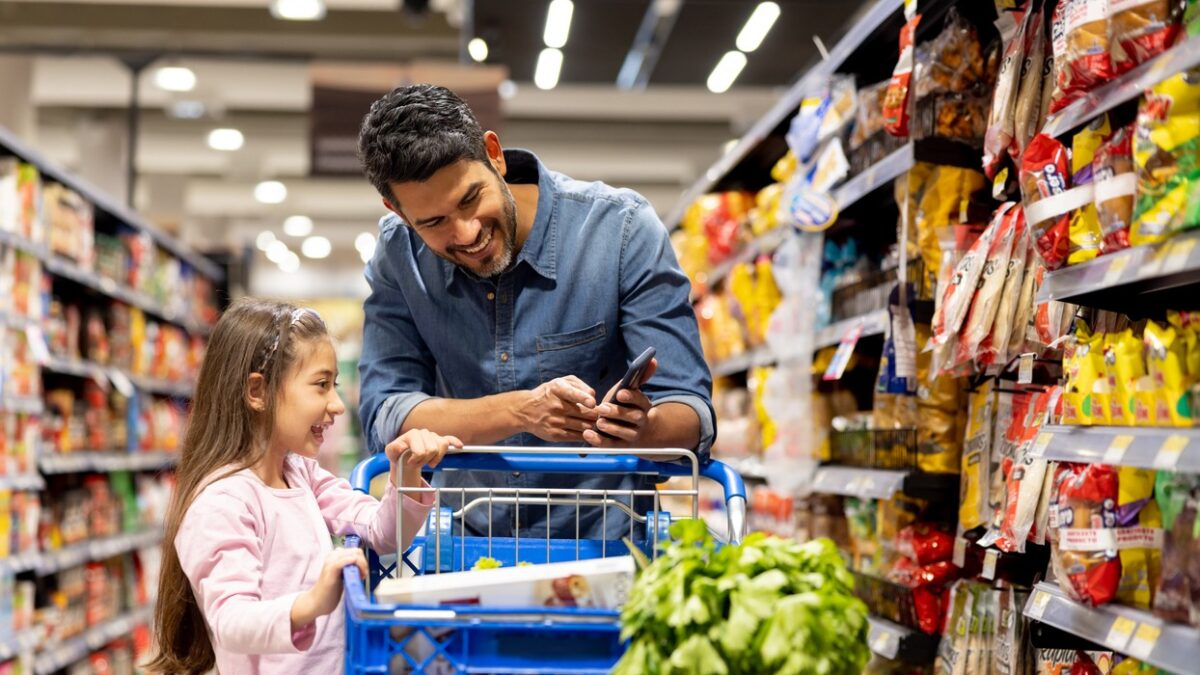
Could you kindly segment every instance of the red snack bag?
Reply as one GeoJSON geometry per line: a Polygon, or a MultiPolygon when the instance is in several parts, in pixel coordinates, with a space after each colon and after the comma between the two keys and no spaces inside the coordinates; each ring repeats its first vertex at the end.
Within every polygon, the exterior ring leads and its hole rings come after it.
{"type": "Polygon", "coordinates": [[[941,529],[936,525],[925,523],[918,523],[904,527],[898,534],[896,545],[897,551],[901,555],[916,561],[918,565],[924,566],[952,559],[953,554],[954,538],[952,534],[941,529]]]}
{"type": "Polygon", "coordinates": [[[1093,161],[1094,201],[1103,237],[1101,244],[1102,254],[1130,247],[1129,234],[1133,211],[1136,187],[1136,175],[1134,167],[1132,148],[1133,126],[1127,126],[1116,131],[1111,138],[1098,149],[1093,161]]]}
{"type": "Polygon", "coordinates": [[[1118,496],[1117,473],[1111,466],[1096,464],[1065,464],[1060,464],[1055,483],[1056,495],[1052,512],[1052,524],[1058,533],[1052,548],[1052,564],[1064,592],[1074,600],[1093,606],[1105,604],[1115,598],[1121,575],[1121,565],[1116,545],[1116,504],[1118,496]]]}
{"type": "Polygon", "coordinates": [[[1068,154],[1063,144],[1048,135],[1039,133],[1027,147],[1021,162],[1020,183],[1027,224],[1031,229],[1037,251],[1045,263],[1046,268],[1052,270],[1059,268],[1066,261],[1069,251],[1069,232],[1070,212],[1048,217],[1041,216],[1036,204],[1048,198],[1066,191],[1069,186],[1069,175],[1068,154]]]}
{"type": "Polygon", "coordinates": [[[916,578],[916,585],[921,586],[927,586],[940,588],[958,577],[961,571],[950,559],[921,567],[916,578]]]}
{"type": "Polygon", "coordinates": [[[920,630],[927,634],[933,635],[940,632],[942,620],[942,590],[923,587],[913,589],[914,608],[920,630]]]}
{"type": "Polygon", "coordinates": [[[1180,19],[1184,4],[1178,0],[1111,0],[1111,56],[1114,72],[1118,74],[1125,72],[1163,52],[1173,44],[1180,30],[1180,19]]]}
{"type": "Polygon", "coordinates": [[[1053,34],[1054,55],[1057,73],[1055,94],[1050,107],[1051,112],[1059,110],[1074,100],[1113,77],[1113,70],[1109,47],[1110,13],[1110,0],[1062,0],[1056,13],[1053,34]]]}
{"type": "Polygon", "coordinates": [[[888,86],[884,101],[883,110],[884,128],[893,136],[908,137],[908,98],[914,62],[915,32],[922,15],[918,14],[908,21],[901,31],[899,40],[900,56],[888,86]]]}

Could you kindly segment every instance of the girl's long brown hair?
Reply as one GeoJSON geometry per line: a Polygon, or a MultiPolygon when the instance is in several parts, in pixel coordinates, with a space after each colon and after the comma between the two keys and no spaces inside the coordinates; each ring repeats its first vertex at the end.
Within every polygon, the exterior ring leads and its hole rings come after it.
{"type": "Polygon", "coordinates": [[[313,311],[299,311],[290,304],[254,299],[237,300],[221,317],[212,334],[200,372],[184,440],[176,487],[166,522],[154,627],[157,649],[154,659],[145,666],[152,673],[195,675],[212,671],[216,658],[203,615],[179,560],[174,541],[186,511],[204,485],[256,464],[266,453],[281,384],[305,343],[328,336],[324,324],[313,311]],[[249,377],[256,372],[264,375],[266,408],[260,412],[253,411],[246,400],[249,377]],[[214,474],[225,467],[229,470],[214,478],[214,474]]]}

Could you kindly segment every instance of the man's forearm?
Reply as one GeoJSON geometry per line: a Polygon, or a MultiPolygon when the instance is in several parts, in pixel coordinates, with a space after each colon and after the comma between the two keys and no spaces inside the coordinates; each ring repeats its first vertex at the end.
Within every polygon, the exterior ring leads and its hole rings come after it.
{"type": "Polygon", "coordinates": [[[406,418],[398,434],[417,428],[424,428],[441,435],[454,435],[468,445],[487,445],[496,443],[526,430],[519,413],[525,400],[531,393],[527,391],[514,391],[473,399],[431,398],[416,405],[406,418]]]}
{"type": "Polygon", "coordinates": [[[649,418],[644,432],[638,444],[647,448],[680,448],[694,451],[699,444],[701,436],[700,420],[695,410],[686,404],[672,401],[655,406],[649,412],[649,418]]]}

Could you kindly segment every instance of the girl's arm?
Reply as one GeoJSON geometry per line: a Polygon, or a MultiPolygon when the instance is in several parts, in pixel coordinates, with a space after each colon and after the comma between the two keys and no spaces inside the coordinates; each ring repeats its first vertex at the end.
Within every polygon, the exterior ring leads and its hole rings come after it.
{"type": "MultiPolygon", "coordinates": [[[[334,535],[357,534],[363,537],[371,548],[380,553],[390,553],[407,547],[423,524],[434,500],[432,492],[407,494],[401,498],[394,484],[389,480],[382,499],[378,501],[371,496],[352,489],[349,482],[324,470],[314,460],[300,459],[297,465],[309,482],[327,526],[334,535]],[[403,506],[403,530],[406,541],[399,547],[395,544],[397,503],[401,499],[403,506]]],[[[430,487],[422,479],[420,487],[430,487]]]]}
{"type": "Polygon", "coordinates": [[[310,647],[315,636],[315,623],[309,623],[294,632],[292,628],[292,607],[301,591],[270,599],[263,599],[260,589],[263,572],[260,525],[247,508],[245,500],[221,491],[205,491],[188,508],[174,542],[182,568],[191,583],[211,633],[215,647],[239,654],[278,654],[303,652],[310,647]]]}

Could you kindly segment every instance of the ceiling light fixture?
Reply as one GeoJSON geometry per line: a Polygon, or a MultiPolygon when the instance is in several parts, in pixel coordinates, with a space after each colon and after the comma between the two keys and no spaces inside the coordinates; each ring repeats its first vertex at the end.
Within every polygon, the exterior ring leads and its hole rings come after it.
{"type": "Polygon", "coordinates": [[[516,83],[509,79],[504,79],[498,86],[498,93],[501,99],[508,100],[512,99],[518,92],[518,87],[516,83]]]}
{"type": "Polygon", "coordinates": [[[324,19],[326,15],[326,9],[324,0],[271,0],[270,11],[272,16],[277,19],[299,21],[315,21],[324,19]]]}
{"type": "Polygon", "coordinates": [[[534,78],[535,85],[541,90],[551,90],[557,85],[563,60],[563,54],[559,49],[547,48],[541,51],[537,63],[534,78]]]}
{"type": "Polygon", "coordinates": [[[203,102],[194,100],[179,100],[170,105],[169,110],[169,115],[178,119],[200,119],[206,114],[207,109],[203,102]]]}
{"type": "Polygon", "coordinates": [[[155,84],[162,90],[174,92],[187,92],[195,89],[197,79],[194,73],[190,68],[179,66],[165,66],[157,69],[154,76],[155,84]]]}
{"type": "Polygon", "coordinates": [[[300,264],[300,259],[294,252],[288,251],[277,263],[280,269],[286,273],[293,273],[299,270],[300,264]]]}
{"type": "Polygon", "coordinates": [[[207,137],[207,142],[209,147],[215,150],[232,152],[241,149],[244,143],[244,136],[238,129],[232,128],[218,128],[210,131],[207,137]]]}
{"type": "Polygon", "coordinates": [[[259,250],[266,252],[270,244],[276,241],[276,237],[272,231],[266,230],[261,232],[260,232],[256,238],[256,245],[259,250]]]}
{"type": "Polygon", "coordinates": [[[564,47],[568,40],[573,12],[573,0],[552,0],[549,4],[544,32],[544,42],[547,47],[558,49],[564,47]]]}
{"type": "Polygon", "coordinates": [[[377,242],[376,238],[371,232],[361,232],[355,239],[355,247],[364,263],[369,262],[373,256],[376,248],[377,242]]]}
{"type": "Polygon", "coordinates": [[[488,59],[489,50],[487,42],[481,38],[477,37],[469,41],[467,48],[470,56],[475,62],[484,62],[488,59]]]}
{"type": "Polygon", "coordinates": [[[305,257],[312,259],[322,259],[328,257],[332,250],[331,242],[326,238],[322,236],[310,236],[304,240],[301,247],[301,251],[305,257]]]}
{"type": "Polygon", "coordinates": [[[314,226],[312,219],[303,215],[294,215],[285,219],[283,226],[284,233],[293,237],[306,237],[311,234],[314,226]]]}
{"type": "Polygon", "coordinates": [[[287,187],[282,183],[275,180],[267,180],[259,183],[255,186],[254,195],[257,201],[264,204],[279,204],[286,200],[287,196],[287,187]]]}
{"type": "Polygon", "coordinates": [[[707,80],[707,88],[714,93],[723,93],[729,89],[747,63],[746,55],[739,51],[729,51],[720,60],[711,73],[707,80]]]}
{"type": "Polygon", "coordinates": [[[736,47],[743,52],[749,53],[757,49],[761,44],[781,13],[779,5],[774,2],[760,2],[757,6],[736,38],[736,47]]]}
{"type": "Polygon", "coordinates": [[[266,256],[270,261],[278,264],[290,251],[287,245],[282,241],[276,240],[269,243],[265,252],[266,256]]]}

